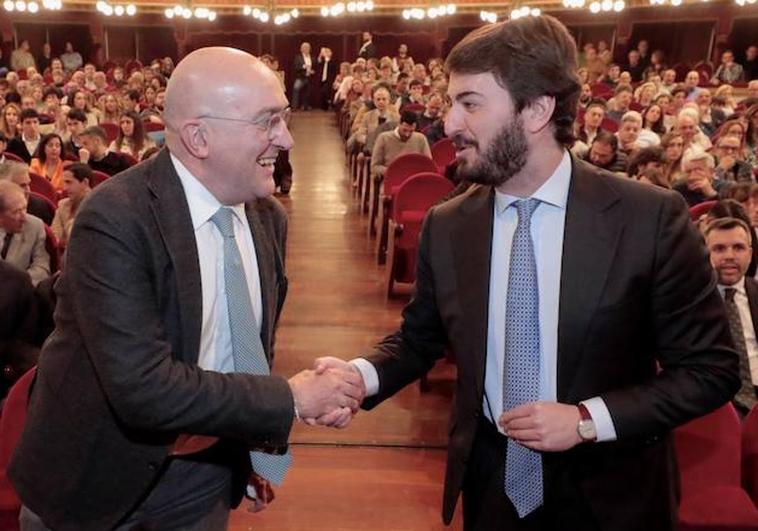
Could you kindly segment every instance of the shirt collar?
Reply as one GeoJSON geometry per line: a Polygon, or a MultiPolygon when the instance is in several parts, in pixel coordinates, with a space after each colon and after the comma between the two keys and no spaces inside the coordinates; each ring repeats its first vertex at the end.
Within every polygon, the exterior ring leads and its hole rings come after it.
{"type": "Polygon", "coordinates": [[[743,276],[741,280],[736,283],[736,284],[729,286],[718,284],[718,288],[723,297],[725,290],[731,288],[736,290],[736,294],[740,294],[742,296],[746,296],[745,277],[743,276]]]}
{"type": "MultiPolygon", "coordinates": [[[[548,179],[531,197],[540,201],[562,209],[566,208],[571,177],[571,157],[568,151],[564,149],[564,154],[559,164],[552,175],[548,179]]],[[[496,213],[501,214],[510,206],[515,202],[524,198],[517,197],[502,193],[496,190],[496,213]]]]}
{"type": "MultiPolygon", "coordinates": [[[[188,204],[193,225],[193,230],[196,231],[203,225],[223,206],[218,200],[183,164],[177,157],[170,153],[171,160],[182,184],[188,204]]],[[[239,204],[230,207],[240,222],[244,222],[245,218],[244,204],[239,204]]]]}

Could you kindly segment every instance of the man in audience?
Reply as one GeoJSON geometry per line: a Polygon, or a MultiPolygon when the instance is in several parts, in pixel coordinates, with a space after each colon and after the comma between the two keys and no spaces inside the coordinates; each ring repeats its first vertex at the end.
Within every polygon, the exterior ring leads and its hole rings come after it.
{"type": "Polygon", "coordinates": [[[435,123],[439,119],[444,103],[442,97],[437,94],[433,94],[429,99],[426,105],[425,111],[418,116],[417,128],[419,131],[423,131],[428,127],[435,123]]]}
{"type": "Polygon", "coordinates": [[[732,135],[722,135],[716,142],[715,155],[717,159],[717,166],[715,172],[716,179],[728,182],[746,182],[751,183],[755,182],[751,165],[743,160],[743,156],[740,138],[732,135]]]}
{"type": "Polygon", "coordinates": [[[595,83],[601,80],[606,70],[606,65],[602,58],[598,54],[594,47],[592,48],[588,48],[585,52],[586,63],[585,67],[588,73],[588,81],[591,83],[595,83]]]}
{"type": "Polygon", "coordinates": [[[88,165],[80,163],[72,163],[64,169],[63,177],[64,189],[67,196],[59,201],[51,228],[61,246],[66,247],[70,237],[76,215],[83,201],[91,191],[92,170],[88,165]]]}
{"type": "Polygon", "coordinates": [[[698,125],[699,121],[696,117],[699,116],[697,110],[689,108],[684,108],[679,112],[674,128],[675,131],[682,135],[684,142],[684,147],[685,151],[691,148],[698,148],[703,151],[709,150],[712,145],[710,141],[700,130],[698,125]]]}
{"type": "Polygon", "coordinates": [[[72,154],[78,158],[80,149],[82,148],[81,135],[87,127],[87,116],[81,109],[70,109],[66,116],[66,126],[69,140],[64,143],[64,151],[67,153],[72,154]]]}
{"type": "Polygon", "coordinates": [[[623,84],[619,84],[614,91],[613,103],[611,109],[606,112],[606,115],[611,119],[618,124],[620,124],[622,118],[628,111],[633,99],[633,88],[629,85],[623,84]]]}
{"type": "Polygon", "coordinates": [[[672,94],[673,90],[677,87],[676,78],[676,71],[672,69],[667,69],[663,72],[662,77],[661,84],[659,88],[661,92],[666,92],[672,94]]]}
{"type": "Polygon", "coordinates": [[[423,81],[419,81],[418,79],[412,79],[408,85],[408,93],[401,96],[399,110],[402,110],[406,105],[413,104],[424,104],[425,102],[423,91],[424,87],[423,81]]]}
{"type": "Polygon", "coordinates": [[[609,64],[606,75],[601,81],[610,88],[614,90],[618,83],[621,72],[621,67],[616,64],[609,64]]]}
{"type": "Polygon", "coordinates": [[[418,153],[431,158],[430,148],[426,138],[423,134],[416,132],[418,116],[410,111],[403,111],[400,116],[400,122],[394,130],[381,133],[377,138],[371,154],[371,175],[375,177],[383,177],[388,166],[399,156],[409,153],[418,153]]]}
{"type": "Polygon", "coordinates": [[[29,167],[26,163],[8,160],[0,164],[0,181],[8,181],[17,184],[24,192],[27,202],[27,212],[32,215],[40,219],[47,225],[51,224],[55,214],[55,207],[48,201],[43,198],[31,194],[31,178],[29,172],[29,167]]]}
{"type": "Polygon", "coordinates": [[[373,42],[373,37],[370,31],[364,31],[362,34],[362,45],[358,53],[358,57],[367,60],[370,58],[375,58],[377,55],[376,48],[373,42]]]}
{"type": "Polygon", "coordinates": [[[631,50],[628,54],[628,61],[626,65],[624,65],[624,70],[630,73],[632,82],[636,83],[642,81],[643,79],[644,72],[647,67],[641,60],[640,52],[637,50],[631,50]]]}
{"type": "Polygon", "coordinates": [[[108,150],[107,136],[104,130],[98,126],[87,127],[81,134],[80,139],[82,146],[79,150],[79,157],[81,162],[90,166],[93,170],[101,172],[111,176],[115,175],[127,169],[129,165],[123,157],[116,153],[108,150]]]}
{"type": "Polygon", "coordinates": [[[624,154],[628,158],[641,147],[638,143],[638,139],[642,125],[642,117],[637,111],[629,111],[622,117],[619,129],[616,134],[618,141],[618,151],[624,154]]]}
{"type": "Polygon", "coordinates": [[[9,141],[7,151],[16,155],[24,160],[28,165],[36,151],[41,139],[39,128],[39,115],[37,111],[33,109],[23,109],[20,114],[19,119],[21,126],[21,135],[13,138],[9,141]]]}
{"type": "Polygon", "coordinates": [[[606,104],[604,100],[600,99],[595,99],[590,102],[584,114],[583,123],[578,132],[577,138],[587,146],[591,146],[597,134],[602,130],[601,125],[605,116],[606,104]]]}
{"type": "Polygon", "coordinates": [[[758,343],[756,339],[758,320],[758,283],[753,279],[745,276],[753,254],[751,242],[751,228],[742,220],[729,217],[712,220],[705,229],[705,236],[711,263],[718,277],[718,289],[724,299],[731,332],[737,351],[740,356],[740,371],[741,387],[732,401],[740,413],[747,415],[757,402],[756,386],[758,386],[758,343]]]}
{"type": "Polygon", "coordinates": [[[753,101],[758,100],[758,79],[752,79],[748,84],[747,90],[748,94],[748,99],[752,99],[753,101]]]}
{"type": "Polygon", "coordinates": [[[599,168],[604,169],[613,173],[624,173],[627,171],[628,159],[626,155],[618,150],[618,139],[614,134],[601,130],[596,135],[584,160],[599,168]]]}
{"type": "Polygon", "coordinates": [[[320,105],[323,110],[329,110],[331,106],[333,92],[332,88],[337,72],[337,61],[332,58],[332,50],[326,47],[322,47],[319,54],[318,61],[318,73],[320,100],[320,105]]]}
{"type": "Polygon", "coordinates": [[[682,161],[682,166],[685,173],[685,180],[675,185],[673,189],[680,193],[690,207],[704,202],[718,199],[720,191],[730,185],[726,181],[714,180],[715,161],[711,155],[700,149],[685,150],[682,161]]]}
{"type": "Polygon", "coordinates": [[[287,102],[277,76],[253,56],[230,48],[213,47],[193,51],[178,64],[169,82],[165,115],[167,150],[114,180],[82,204],[68,247],[66,267],[57,287],[56,330],[43,348],[24,430],[9,468],[9,476],[24,505],[20,518],[23,530],[179,529],[226,530],[230,510],[246,495],[256,498],[249,509],[260,510],[272,496],[265,479],[280,483],[290,463],[285,447],[297,411],[305,420],[343,412],[342,407],[355,408],[361,395],[358,379],[346,372],[300,372],[289,380],[269,374],[274,332],[286,290],[284,263],[286,216],[281,205],[269,197],[273,193],[272,165],[278,151],[293,146],[285,121],[287,102]]]}
{"type": "Polygon", "coordinates": [[[695,102],[702,89],[698,86],[700,82],[700,77],[697,71],[692,70],[688,72],[683,83],[683,87],[686,91],[686,100],[695,102]]]}
{"type": "Polygon", "coordinates": [[[413,65],[413,59],[409,56],[408,51],[408,45],[402,42],[399,46],[397,56],[392,58],[392,68],[394,73],[399,74],[403,69],[405,62],[410,61],[413,65]]]}
{"type": "Polygon", "coordinates": [[[363,146],[363,150],[370,152],[370,147],[368,141],[378,127],[388,122],[392,122],[393,126],[399,122],[399,115],[394,106],[390,105],[390,90],[384,85],[377,85],[373,91],[372,98],[375,108],[362,115],[356,116],[356,121],[360,120],[355,139],[358,146],[363,146]]]}
{"type": "Polygon", "coordinates": [[[640,57],[639,61],[643,66],[645,68],[649,67],[651,63],[651,57],[649,43],[648,41],[643,39],[638,42],[636,50],[640,57]]]}
{"type": "Polygon", "coordinates": [[[71,42],[66,42],[64,52],[60,57],[64,68],[68,73],[75,71],[83,65],[83,60],[81,54],[75,51],[71,42]]]}
{"type": "Polygon", "coordinates": [[[750,81],[758,78],[758,46],[752,45],[747,48],[745,53],[746,55],[745,60],[742,65],[743,67],[743,73],[744,81],[750,81]]]}
{"type": "Polygon", "coordinates": [[[727,403],[739,387],[738,359],[732,347],[723,307],[701,241],[681,200],[672,194],[612,177],[583,163],[573,162],[567,151],[579,85],[576,72],[576,46],[568,31],[554,17],[545,15],[486,25],[465,37],[447,56],[451,107],[445,127],[458,148],[458,174],[481,185],[430,210],[420,236],[415,288],[399,329],[351,364],[334,358],[317,360],[318,368],[352,366],[362,377],[368,393],[363,407],[371,409],[424,374],[451,348],[456,355],[457,382],[448,449],[443,518],[450,523],[461,490],[465,530],[676,529],[678,482],[670,430],[727,403]],[[629,497],[629,490],[646,495],[629,497]]]}
{"type": "Polygon", "coordinates": [[[30,50],[30,45],[28,40],[25,39],[21,41],[19,47],[11,52],[11,69],[17,72],[22,70],[25,71],[30,67],[35,67],[35,60],[33,55],[30,50]]]}
{"type": "Polygon", "coordinates": [[[726,84],[733,84],[743,79],[743,70],[742,66],[734,61],[734,56],[732,50],[725,50],[722,55],[721,63],[714,73],[710,80],[710,84],[717,86],[723,83],[726,84]]]}
{"type": "Polygon", "coordinates": [[[44,224],[40,219],[28,214],[26,210],[27,202],[24,192],[19,186],[14,183],[6,181],[0,181],[0,260],[5,261],[26,272],[34,285],[50,275],[50,258],[45,248],[46,236],[44,224]]]}
{"type": "Polygon", "coordinates": [[[311,45],[307,42],[303,42],[300,46],[300,51],[295,57],[293,63],[293,74],[294,80],[292,98],[292,109],[295,110],[301,109],[310,110],[310,79],[314,72],[315,65],[311,55],[311,45]]]}

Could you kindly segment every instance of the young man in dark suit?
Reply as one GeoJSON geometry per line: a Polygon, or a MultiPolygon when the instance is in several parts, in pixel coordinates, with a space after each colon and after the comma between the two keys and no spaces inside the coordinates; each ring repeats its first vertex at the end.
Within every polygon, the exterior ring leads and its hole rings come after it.
{"type": "Polygon", "coordinates": [[[757,401],[756,388],[758,384],[758,327],[758,283],[752,278],[745,276],[752,257],[751,229],[744,221],[734,218],[721,218],[712,221],[705,229],[705,235],[712,265],[718,277],[718,288],[725,301],[730,327],[737,351],[740,356],[740,371],[741,387],[733,401],[738,411],[745,415],[754,407],[757,401]]]}
{"type": "MultiPolygon", "coordinates": [[[[317,368],[354,366],[367,387],[366,409],[372,408],[427,372],[450,346],[457,359],[457,389],[452,413],[443,506],[443,521],[450,523],[461,491],[466,531],[557,529],[619,531],[676,529],[678,483],[670,430],[729,401],[739,387],[738,366],[724,312],[702,241],[691,224],[685,204],[677,194],[616,177],[571,157],[568,151],[580,88],[576,72],[576,46],[565,27],[553,17],[544,15],[484,26],[464,38],[448,55],[450,109],[445,130],[456,146],[459,176],[478,185],[429,211],[420,238],[415,290],[399,329],[351,364],[333,358],[317,360],[317,368]]],[[[321,420],[338,423],[345,419],[336,413],[321,420]]]]}
{"type": "Polygon", "coordinates": [[[283,207],[273,197],[273,164],[278,152],[293,145],[286,123],[287,102],[276,74],[253,56],[230,48],[205,48],[192,52],[177,66],[168,85],[165,113],[167,150],[99,186],[80,207],[68,247],[66,268],[57,285],[56,330],[43,348],[24,430],[8,473],[24,505],[20,517],[22,531],[81,531],[143,529],[224,530],[231,510],[249,495],[253,511],[263,508],[271,496],[269,482],[280,483],[290,463],[286,448],[291,426],[298,414],[310,418],[345,407],[356,407],[361,391],[346,372],[317,375],[306,370],[288,379],[269,375],[276,325],[288,287],[284,267],[287,222],[283,207]]]}

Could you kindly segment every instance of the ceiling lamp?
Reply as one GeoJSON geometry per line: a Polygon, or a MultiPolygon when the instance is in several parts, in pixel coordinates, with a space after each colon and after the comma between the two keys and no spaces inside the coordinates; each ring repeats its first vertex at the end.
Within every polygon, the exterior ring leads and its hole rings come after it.
{"type": "Polygon", "coordinates": [[[566,8],[570,9],[574,9],[583,8],[585,5],[586,1],[584,0],[563,0],[562,4],[566,8]]]}
{"type": "Polygon", "coordinates": [[[269,22],[270,16],[268,12],[257,7],[254,8],[250,6],[243,6],[243,15],[252,17],[258,20],[263,23],[269,22]]]}
{"type": "MultiPolygon", "coordinates": [[[[602,0],[602,2],[594,1],[590,4],[589,9],[592,14],[597,14],[601,12],[620,12],[625,9],[626,5],[624,0],[602,0]]],[[[680,0],[672,0],[672,4],[675,1],[682,1],[680,0]]]]}
{"type": "Polygon", "coordinates": [[[483,10],[481,11],[480,12],[480,19],[485,22],[492,23],[496,23],[498,18],[497,14],[494,12],[490,12],[483,10]]]}
{"type": "Polygon", "coordinates": [[[425,18],[435,19],[436,18],[455,14],[457,10],[457,6],[454,4],[446,4],[433,7],[431,7],[425,10],[420,8],[412,8],[403,10],[402,16],[405,20],[409,20],[413,19],[418,20],[422,20],[425,18]]]}
{"type": "Polygon", "coordinates": [[[187,20],[194,18],[203,20],[207,20],[211,22],[215,21],[217,17],[217,12],[205,7],[197,7],[193,9],[180,5],[176,5],[173,7],[169,7],[164,10],[165,17],[169,19],[180,18],[187,20]]]}
{"type": "Polygon", "coordinates": [[[132,16],[136,15],[137,9],[135,5],[131,4],[125,5],[121,4],[113,5],[106,1],[102,0],[98,0],[96,4],[96,10],[106,16],[114,16],[121,17],[125,15],[132,16]]]}
{"type": "Polygon", "coordinates": [[[339,2],[330,6],[322,6],[320,10],[322,17],[328,17],[330,16],[335,17],[340,16],[347,12],[351,14],[362,13],[374,10],[374,4],[373,0],[366,0],[368,1],[349,2],[346,4],[343,2],[339,2]]]}
{"type": "Polygon", "coordinates": [[[755,4],[757,0],[735,0],[736,4],[741,7],[747,5],[751,5],[755,4]]]}
{"type": "MultiPolygon", "coordinates": [[[[28,1],[22,0],[5,0],[3,3],[3,10],[10,12],[16,11],[21,12],[27,12],[34,14],[40,11],[40,4],[35,0],[28,1]]],[[[42,3],[42,7],[47,10],[60,10],[62,7],[62,0],[44,0],[42,3]]]]}
{"type": "Polygon", "coordinates": [[[522,6],[511,11],[510,18],[514,20],[525,17],[532,16],[539,16],[541,13],[540,9],[536,8],[531,8],[527,6],[522,6]]]}

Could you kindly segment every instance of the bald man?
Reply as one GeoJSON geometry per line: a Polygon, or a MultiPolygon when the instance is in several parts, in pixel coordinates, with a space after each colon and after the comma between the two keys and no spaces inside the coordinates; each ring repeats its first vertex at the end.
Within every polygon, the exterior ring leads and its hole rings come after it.
{"type": "Polygon", "coordinates": [[[110,529],[225,530],[229,513],[246,495],[255,498],[251,509],[261,509],[272,495],[267,481],[280,482],[288,466],[287,441],[292,424],[298,414],[303,418],[346,418],[357,406],[362,387],[348,373],[303,371],[289,379],[268,375],[275,328],[288,286],[284,268],[286,221],[284,210],[274,198],[273,165],[279,151],[291,149],[293,142],[287,127],[287,101],[276,75],[253,56],[230,48],[204,48],[189,54],[177,67],[167,87],[165,113],[167,149],[97,188],[79,210],[67,251],[67,266],[57,286],[56,330],[42,352],[25,428],[8,473],[24,504],[20,518],[22,530],[90,531],[110,529]]]}

